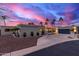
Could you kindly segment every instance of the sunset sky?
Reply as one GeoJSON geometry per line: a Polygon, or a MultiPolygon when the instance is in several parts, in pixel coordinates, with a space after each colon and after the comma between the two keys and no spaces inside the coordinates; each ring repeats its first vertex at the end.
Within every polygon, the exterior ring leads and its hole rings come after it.
{"type": "MultiPolygon", "coordinates": [[[[58,21],[60,17],[64,17],[63,18],[67,25],[74,24],[75,23],[79,23],[79,4],[75,3],[77,4],[73,3],[15,3],[17,4],[13,3],[8,3],[10,4],[6,3],[8,4],[3,3],[5,4],[0,4],[0,16],[3,15],[7,15],[8,17],[6,21],[6,24],[9,26],[14,26],[18,24],[23,23],[23,24],[26,23],[31,22],[31,21],[35,23],[36,24],[38,24],[40,21],[45,22],[45,19],[48,18],[50,22],[54,19],[54,18],[58,21]]],[[[0,21],[0,25],[3,25],[3,21],[1,19],[0,21]]]]}

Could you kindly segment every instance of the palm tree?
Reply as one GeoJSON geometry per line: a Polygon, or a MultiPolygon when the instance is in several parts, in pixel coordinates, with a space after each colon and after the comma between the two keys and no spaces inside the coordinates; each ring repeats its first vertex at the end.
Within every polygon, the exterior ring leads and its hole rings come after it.
{"type": "Polygon", "coordinates": [[[62,17],[61,18],[60,16],[59,21],[61,24],[62,26],[63,21],[64,21],[62,17]]]}
{"type": "Polygon", "coordinates": [[[36,25],[32,22],[29,22],[28,25],[36,25]]]}
{"type": "Polygon", "coordinates": [[[40,22],[40,25],[43,26],[43,22],[40,22]]]}
{"type": "Polygon", "coordinates": [[[1,16],[4,21],[4,26],[6,26],[6,22],[5,19],[6,21],[6,16],[1,16]]]}
{"type": "Polygon", "coordinates": [[[47,17],[46,21],[48,22],[49,20],[47,17]]]}
{"type": "Polygon", "coordinates": [[[45,25],[48,25],[48,22],[45,22],[45,25]]]}
{"type": "Polygon", "coordinates": [[[31,25],[35,25],[32,21],[31,24],[31,25]]]}
{"type": "Polygon", "coordinates": [[[48,17],[45,21],[45,25],[48,25],[49,20],[48,17]]]}
{"type": "Polygon", "coordinates": [[[60,16],[59,21],[63,21],[63,18],[61,17],[60,16]]]}
{"type": "Polygon", "coordinates": [[[49,21],[48,17],[45,21],[45,27],[48,31],[49,33],[48,25],[49,21]]]}
{"type": "Polygon", "coordinates": [[[56,19],[53,19],[51,23],[51,24],[55,26],[56,19]]]}

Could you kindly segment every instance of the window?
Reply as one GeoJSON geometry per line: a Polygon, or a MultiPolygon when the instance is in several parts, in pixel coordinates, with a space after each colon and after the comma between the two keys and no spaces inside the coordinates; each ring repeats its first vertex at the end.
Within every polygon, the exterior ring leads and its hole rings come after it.
{"type": "Polygon", "coordinates": [[[23,34],[23,37],[26,37],[27,35],[27,33],[25,31],[23,34]]]}
{"type": "Polygon", "coordinates": [[[34,36],[34,32],[31,32],[31,36],[34,36]]]}
{"type": "Polygon", "coordinates": [[[36,35],[39,36],[39,32],[37,32],[36,35]]]}
{"type": "Polygon", "coordinates": [[[9,29],[5,29],[5,32],[9,32],[11,30],[9,29]]]}

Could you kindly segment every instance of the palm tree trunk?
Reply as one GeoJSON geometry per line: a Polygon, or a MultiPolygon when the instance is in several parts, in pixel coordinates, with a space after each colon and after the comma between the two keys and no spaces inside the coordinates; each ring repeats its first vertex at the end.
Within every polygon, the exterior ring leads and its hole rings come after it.
{"type": "Polygon", "coordinates": [[[6,26],[6,22],[4,18],[4,26],[6,26]]]}

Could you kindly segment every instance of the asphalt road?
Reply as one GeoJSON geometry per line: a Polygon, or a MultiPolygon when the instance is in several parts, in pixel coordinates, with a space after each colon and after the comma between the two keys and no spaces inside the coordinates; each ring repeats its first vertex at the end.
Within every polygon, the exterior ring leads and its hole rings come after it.
{"type": "Polygon", "coordinates": [[[65,42],[63,43],[57,44],[53,46],[40,50],[27,55],[24,56],[79,56],[79,40],[74,40],[72,41],[65,42]]]}

